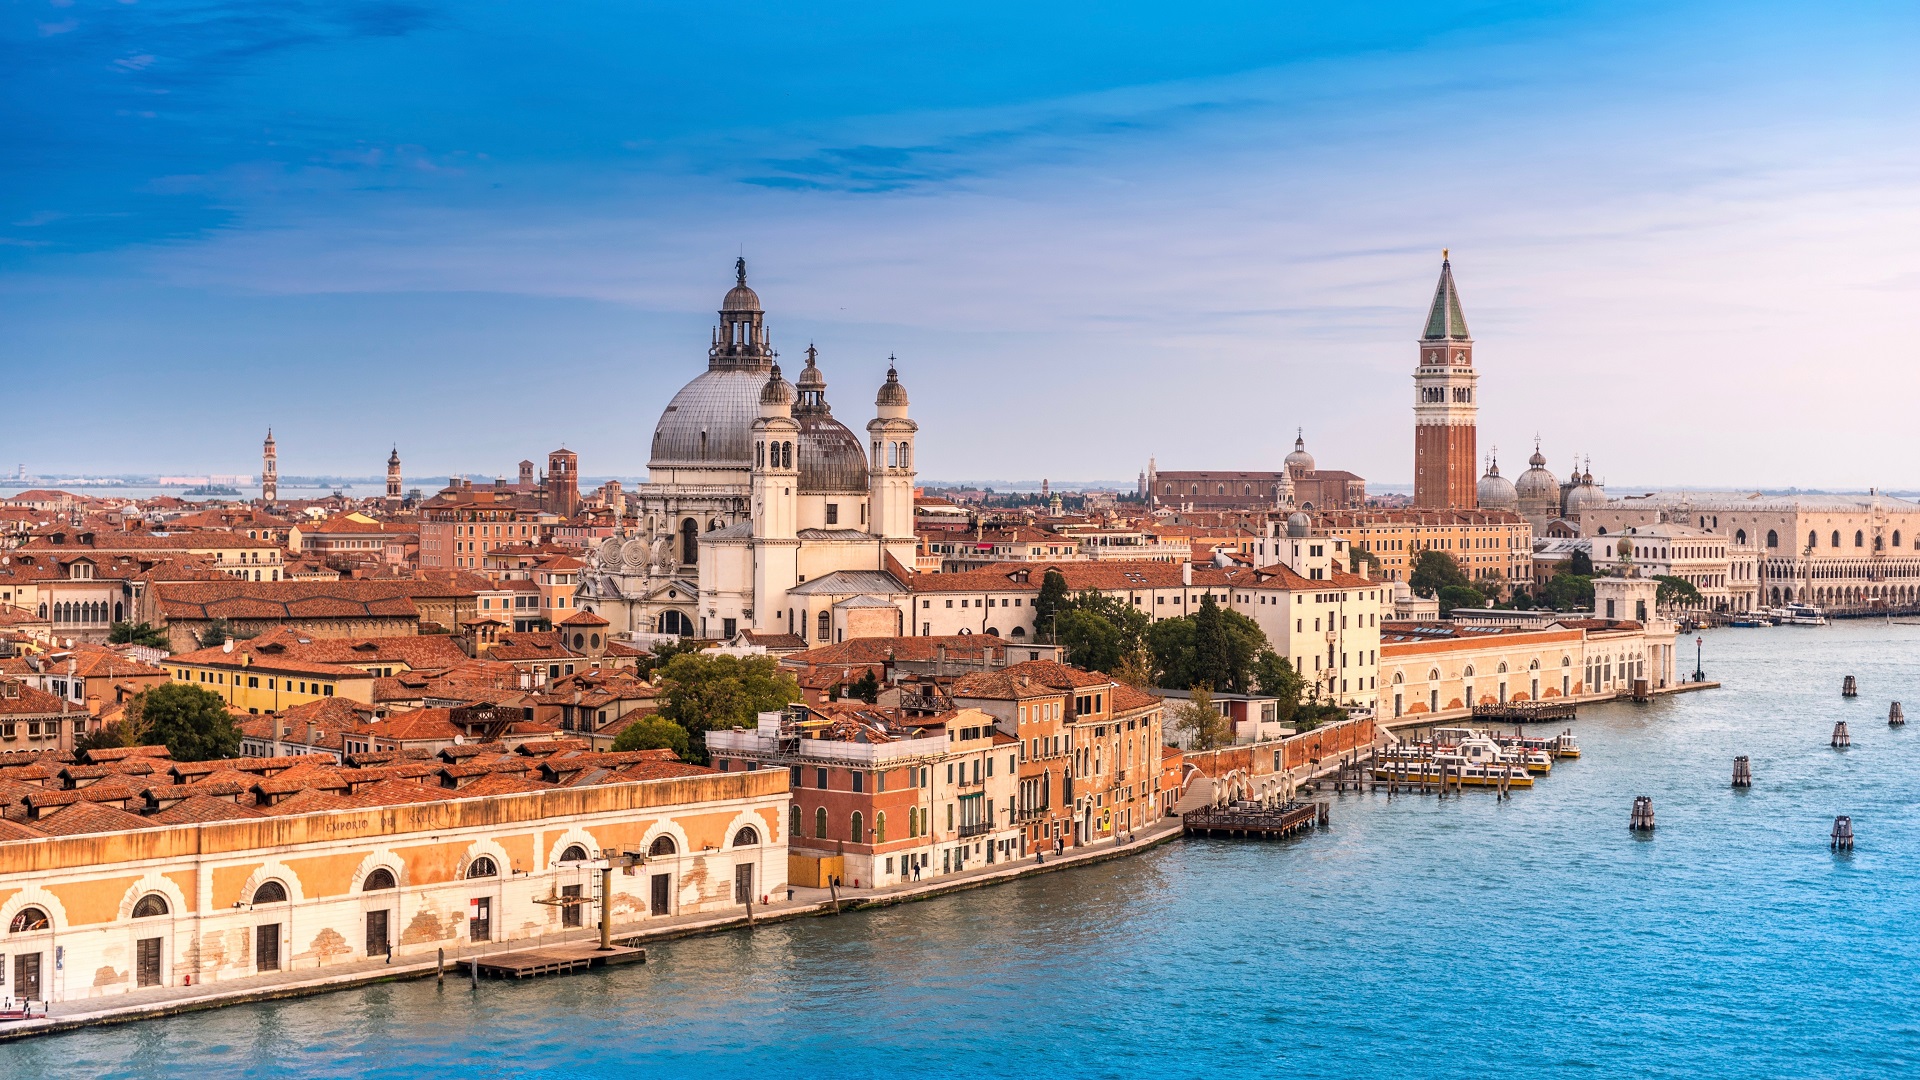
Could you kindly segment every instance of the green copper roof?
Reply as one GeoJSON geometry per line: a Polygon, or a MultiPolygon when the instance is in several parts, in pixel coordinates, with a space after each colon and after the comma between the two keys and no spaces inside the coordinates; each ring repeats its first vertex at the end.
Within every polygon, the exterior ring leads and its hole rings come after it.
{"type": "Polygon", "coordinates": [[[1445,339],[1466,340],[1470,337],[1464,318],[1458,294],[1450,268],[1450,262],[1443,257],[1443,265],[1422,340],[1440,340],[1445,339]]]}

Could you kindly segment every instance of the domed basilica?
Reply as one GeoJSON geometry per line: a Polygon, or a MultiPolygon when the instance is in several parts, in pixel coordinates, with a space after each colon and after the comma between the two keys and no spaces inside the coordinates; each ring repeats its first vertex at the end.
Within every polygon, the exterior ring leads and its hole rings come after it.
{"type": "Polygon", "coordinates": [[[833,415],[817,351],[810,346],[796,383],[784,379],[768,337],[759,297],[747,284],[745,261],[740,259],[710,344],[707,369],[686,384],[665,407],[652,435],[648,481],[629,495],[629,526],[589,552],[578,593],[578,606],[608,619],[611,630],[732,638],[741,629],[827,641],[873,633],[899,634],[900,609],[872,594],[894,592],[914,561],[913,447],[917,425],[908,418],[907,392],[890,365],[863,441],[833,415]]]}

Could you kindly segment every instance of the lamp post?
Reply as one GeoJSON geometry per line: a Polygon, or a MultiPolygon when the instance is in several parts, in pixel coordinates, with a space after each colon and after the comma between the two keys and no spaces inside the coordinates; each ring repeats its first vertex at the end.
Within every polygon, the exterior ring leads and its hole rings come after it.
{"type": "Polygon", "coordinates": [[[1696,670],[1694,674],[1694,681],[1699,682],[1705,681],[1701,660],[1701,650],[1703,641],[1702,637],[1696,636],[1696,670]]]}

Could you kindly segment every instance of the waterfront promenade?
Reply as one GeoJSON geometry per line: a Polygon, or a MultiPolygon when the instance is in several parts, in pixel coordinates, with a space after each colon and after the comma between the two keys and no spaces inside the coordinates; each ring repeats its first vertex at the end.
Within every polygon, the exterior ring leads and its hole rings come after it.
{"type": "MultiPolygon", "coordinates": [[[[1031,856],[920,881],[870,889],[790,889],[794,898],[722,915],[707,914],[663,917],[613,926],[612,935],[617,943],[634,946],[904,903],[1127,857],[1180,836],[1180,818],[1170,816],[1129,836],[1103,841],[1038,860],[1031,856]]],[[[204,987],[157,987],[114,996],[53,1004],[45,1018],[7,1022],[0,1026],[0,1042],[94,1026],[161,1018],[220,1007],[328,993],[383,982],[433,978],[442,969],[437,959],[393,964],[375,960],[354,961],[227,980],[204,987]]],[[[446,953],[444,972],[447,980],[467,980],[460,962],[560,943],[593,942],[598,936],[597,926],[446,953]]]]}

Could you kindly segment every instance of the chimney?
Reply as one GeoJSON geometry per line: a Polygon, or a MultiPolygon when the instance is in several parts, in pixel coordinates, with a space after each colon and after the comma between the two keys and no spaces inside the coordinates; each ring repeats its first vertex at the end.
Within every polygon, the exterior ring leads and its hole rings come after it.
{"type": "Polygon", "coordinates": [[[1182,582],[1184,587],[1191,587],[1193,583],[1192,566],[1191,562],[1182,563],[1182,582]]]}

